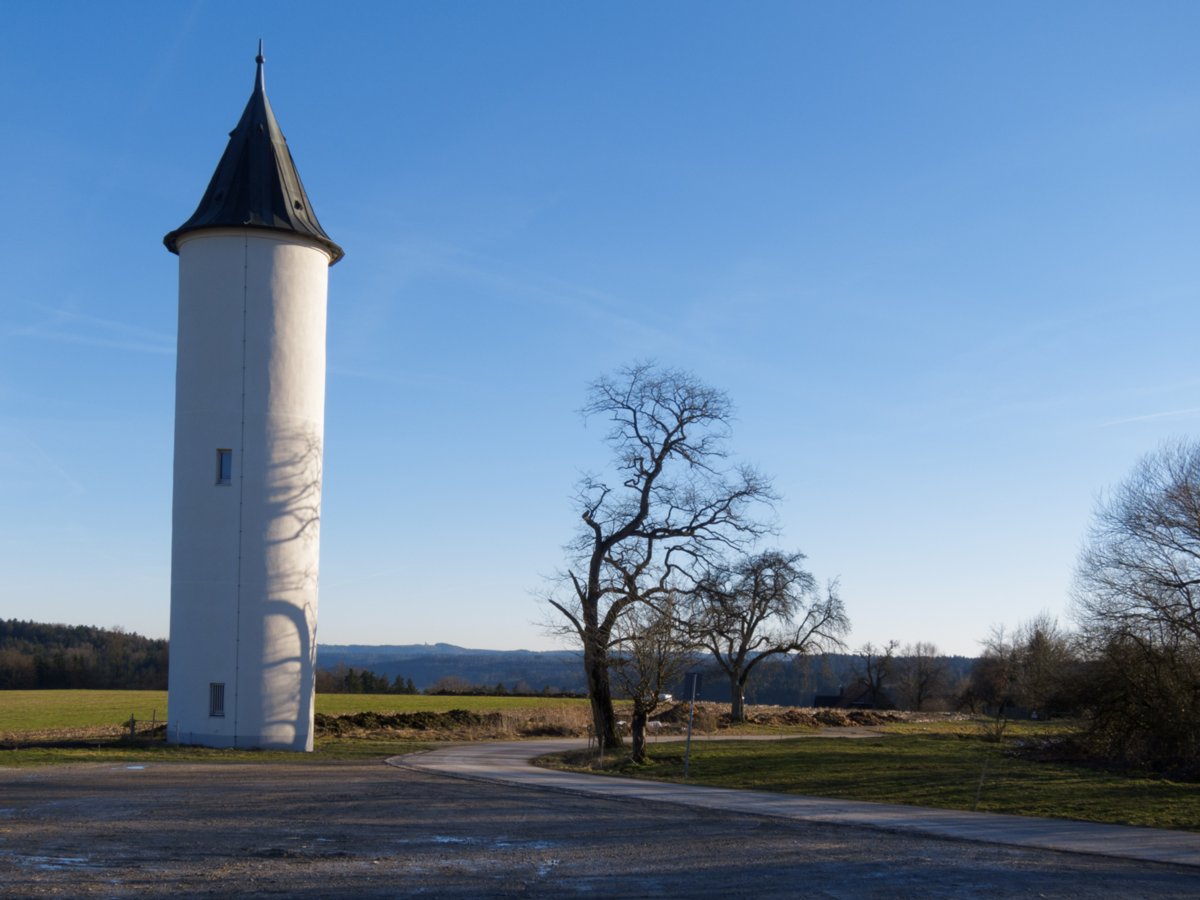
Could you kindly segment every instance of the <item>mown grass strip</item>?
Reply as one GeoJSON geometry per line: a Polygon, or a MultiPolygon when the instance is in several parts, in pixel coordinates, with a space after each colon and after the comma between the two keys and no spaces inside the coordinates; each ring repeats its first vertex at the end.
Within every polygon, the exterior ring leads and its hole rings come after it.
{"type": "Polygon", "coordinates": [[[312,754],[277,751],[222,749],[168,745],[163,742],[124,743],[102,742],[93,747],[36,747],[0,750],[0,768],[72,764],[109,764],[113,765],[171,763],[270,763],[313,764],[381,760],[391,756],[417,752],[433,746],[429,743],[395,740],[358,738],[317,738],[312,754]]]}
{"type": "MultiPolygon", "coordinates": [[[[693,742],[688,783],[949,809],[973,809],[977,794],[979,811],[1191,830],[1200,830],[1200,784],[1107,773],[1080,766],[1032,761],[1003,752],[1003,745],[985,742],[973,734],[889,735],[874,739],[811,738],[779,741],[693,742]]],[[[683,744],[651,744],[651,761],[646,766],[611,766],[608,773],[660,781],[683,781],[683,744]]]]}

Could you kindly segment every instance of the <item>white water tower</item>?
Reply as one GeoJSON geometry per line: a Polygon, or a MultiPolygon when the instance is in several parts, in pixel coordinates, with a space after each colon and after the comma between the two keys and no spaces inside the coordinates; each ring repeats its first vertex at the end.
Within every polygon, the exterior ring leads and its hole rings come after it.
{"type": "Polygon", "coordinates": [[[265,92],[261,43],[254,89],[195,214],[163,240],[179,257],[179,309],[176,386],[168,724],[168,740],[185,744],[312,750],[325,374],[327,270],[344,255],[317,221],[265,92]]]}

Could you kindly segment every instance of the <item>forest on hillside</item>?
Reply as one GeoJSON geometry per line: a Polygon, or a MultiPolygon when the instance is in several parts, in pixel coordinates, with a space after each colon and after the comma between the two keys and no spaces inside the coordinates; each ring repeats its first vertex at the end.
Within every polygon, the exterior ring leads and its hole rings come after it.
{"type": "Polygon", "coordinates": [[[0,621],[0,689],[167,689],[168,642],[163,639],[151,639],[119,629],[39,623],[12,619],[0,621]]]}

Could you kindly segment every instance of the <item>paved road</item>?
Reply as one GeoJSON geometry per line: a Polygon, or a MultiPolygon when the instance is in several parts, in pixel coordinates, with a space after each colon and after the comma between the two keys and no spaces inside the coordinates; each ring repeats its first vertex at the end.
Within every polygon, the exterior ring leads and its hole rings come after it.
{"type": "Polygon", "coordinates": [[[443,774],[521,786],[638,802],[675,804],[702,809],[768,816],[810,823],[863,826],[896,832],[1200,867],[1200,834],[1104,824],[805,797],[763,792],[724,789],[557,771],[531,766],[530,761],[538,756],[585,746],[578,740],[463,744],[390,760],[389,764],[443,774]]]}

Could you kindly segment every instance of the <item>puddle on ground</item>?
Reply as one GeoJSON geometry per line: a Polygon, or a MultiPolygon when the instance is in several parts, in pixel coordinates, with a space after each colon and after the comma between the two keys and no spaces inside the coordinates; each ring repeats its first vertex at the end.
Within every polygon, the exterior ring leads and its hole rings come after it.
{"type": "Polygon", "coordinates": [[[537,866],[537,876],[543,878],[551,874],[561,861],[558,859],[550,859],[537,866]]]}
{"type": "Polygon", "coordinates": [[[43,871],[56,871],[90,865],[87,857],[20,856],[15,856],[15,861],[20,865],[30,866],[43,871]]]}
{"type": "Polygon", "coordinates": [[[504,839],[497,839],[492,842],[494,847],[500,849],[512,848],[528,850],[547,850],[559,846],[558,842],[540,840],[526,841],[512,841],[504,839]]]}
{"type": "Polygon", "coordinates": [[[400,839],[394,843],[401,844],[414,844],[431,843],[443,845],[486,845],[494,849],[502,850],[507,849],[543,851],[559,846],[559,842],[540,840],[513,840],[501,837],[485,839],[468,836],[442,835],[433,835],[427,838],[416,838],[400,839]]]}

